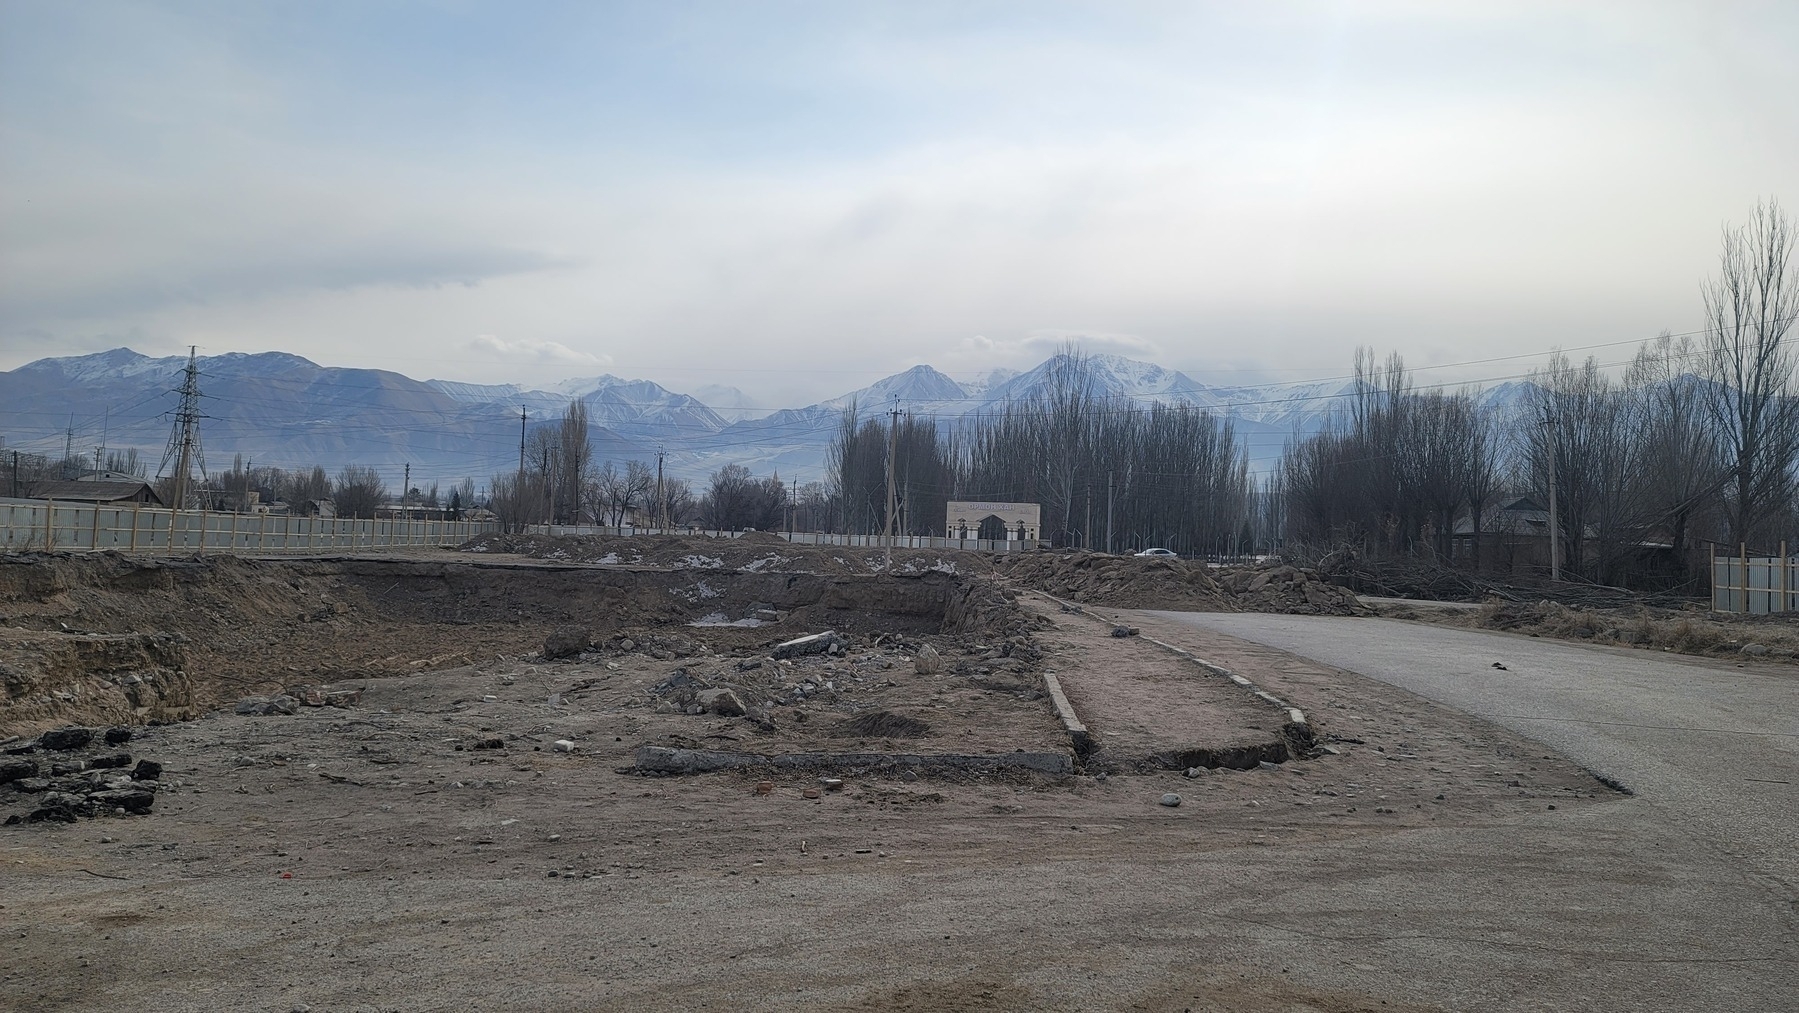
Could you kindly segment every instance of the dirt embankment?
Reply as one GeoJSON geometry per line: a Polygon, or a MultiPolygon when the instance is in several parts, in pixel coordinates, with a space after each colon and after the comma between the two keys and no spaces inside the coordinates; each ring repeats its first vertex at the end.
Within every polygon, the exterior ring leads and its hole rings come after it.
{"type": "Polygon", "coordinates": [[[741,538],[485,535],[462,545],[463,552],[515,554],[545,560],[678,569],[734,569],[748,571],[907,575],[932,572],[965,575],[993,574],[1020,590],[1039,590],[1082,603],[1118,607],[1343,615],[1366,614],[1353,593],[1324,580],[1312,569],[1278,565],[1255,568],[1217,569],[1201,561],[1077,551],[1042,551],[1006,553],[942,550],[895,550],[890,560],[883,549],[794,545],[770,533],[754,533],[741,538]]]}
{"type": "Polygon", "coordinates": [[[966,575],[991,572],[994,554],[955,550],[893,549],[890,560],[886,549],[794,544],[773,533],[753,532],[734,538],[702,536],[556,536],[493,533],[476,537],[459,547],[464,553],[503,554],[562,562],[677,569],[738,570],[749,572],[799,572],[830,575],[890,573],[903,576],[929,572],[966,575]]]}
{"type": "Polygon", "coordinates": [[[1081,603],[1123,608],[1154,608],[1200,611],[1251,611],[1298,614],[1351,615],[1367,613],[1353,593],[1321,580],[1314,571],[1288,566],[1215,570],[1202,561],[1075,552],[1067,553],[1033,553],[996,557],[996,572],[1016,585],[1040,590],[1081,603]]]}

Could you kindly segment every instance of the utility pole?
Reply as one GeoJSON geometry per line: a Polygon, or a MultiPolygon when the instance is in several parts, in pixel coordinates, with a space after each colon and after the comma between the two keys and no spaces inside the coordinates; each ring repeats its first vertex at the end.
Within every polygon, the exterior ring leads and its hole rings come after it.
{"type": "Polygon", "coordinates": [[[69,475],[70,462],[73,458],[73,414],[71,412],[69,426],[66,432],[65,453],[62,464],[62,479],[67,480],[80,477],[77,475],[73,476],[69,475]]]}
{"type": "Polygon", "coordinates": [[[1551,570],[1552,582],[1560,582],[1560,535],[1557,496],[1557,459],[1559,447],[1555,417],[1547,414],[1541,423],[1547,428],[1550,437],[1549,446],[1549,479],[1551,558],[1551,570]]]}
{"type": "Polygon", "coordinates": [[[656,525],[660,533],[667,533],[667,520],[666,499],[664,493],[664,460],[665,452],[663,448],[659,447],[657,452],[656,519],[656,525]]]}
{"type": "Polygon", "coordinates": [[[900,415],[898,398],[896,398],[890,414],[889,450],[886,467],[887,507],[884,534],[887,561],[890,565],[894,538],[897,504],[895,477],[896,473],[897,436],[898,419],[900,415]]]}
{"type": "Polygon", "coordinates": [[[526,429],[527,415],[525,407],[520,405],[521,432],[519,448],[519,462],[517,478],[515,485],[514,496],[517,517],[515,521],[519,526],[519,530],[523,531],[523,508],[525,501],[525,490],[524,486],[525,464],[526,429]]]}
{"type": "Polygon", "coordinates": [[[1107,494],[1108,498],[1106,520],[1106,528],[1107,534],[1105,551],[1110,554],[1113,550],[1114,484],[1114,472],[1109,470],[1108,475],[1107,494]]]}
{"type": "Polygon", "coordinates": [[[403,517],[408,516],[405,508],[409,505],[410,493],[410,465],[408,461],[404,466],[404,472],[402,492],[402,500],[401,504],[403,517]]]}
{"type": "Polygon", "coordinates": [[[1092,510],[1091,481],[1086,484],[1085,503],[1085,517],[1082,538],[1086,549],[1091,550],[1092,510]]]}

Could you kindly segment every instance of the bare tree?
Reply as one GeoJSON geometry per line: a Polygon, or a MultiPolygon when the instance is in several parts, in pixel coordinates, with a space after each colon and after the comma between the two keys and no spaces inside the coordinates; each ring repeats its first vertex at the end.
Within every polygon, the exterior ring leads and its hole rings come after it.
{"type": "Polygon", "coordinates": [[[1719,274],[1703,286],[1707,327],[1704,360],[1712,419],[1723,448],[1728,475],[1724,503],[1731,542],[1745,542],[1753,536],[1759,523],[1789,505],[1793,493],[1795,457],[1799,455],[1799,404],[1793,395],[1795,352],[1784,339],[1799,309],[1799,266],[1794,263],[1795,225],[1775,200],[1760,202],[1746,225],[1724,229],[1719,274]]]}
{"type": "Polygon", "coordinates": [[[1701,354],[1690,338],[1675,339],[1665,331],[1640,349],[1626,372],[1625,382],[1640,401],[1644,446],[1641,494],[1648,520],[1666,529],[1673,557],[1684,561],[1692,522],[1718,494],[1725,479],[1703,383],[1690,372],[1701,354]]]}
{"type": "Polygon", "coordinates": [[[583,496],[593,455],[590,439],[587,406],[577,397],[571,401],[560,420],[557,443],[559,450],[556,502],[558,514],[572,523],[582,523],[583,496]]]}
{"type": "Polygon", "coordinates": [[[372,518],[377,508],[387,500],[388,492],[376,468],[357,465],[346,465],[340,472],[335,483],[334,498],[338,517],[361,518],[372,518]]]}

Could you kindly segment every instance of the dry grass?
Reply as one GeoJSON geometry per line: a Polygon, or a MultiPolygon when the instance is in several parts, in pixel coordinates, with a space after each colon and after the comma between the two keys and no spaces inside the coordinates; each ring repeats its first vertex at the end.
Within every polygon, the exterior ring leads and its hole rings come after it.
{"type": "Polygon", "coordinates": [[[1639,606],[1610,609],[1580,608],[1544,601],[1531,603],[1491,602],[1476,610],[1459,612],[1419,611],[1408,617],[1428,619],[1450,625],[1510,631],[1561,639],[1711,657],[1750,656],[1760,660],[1792,663],[1799,658],[1799,625],[1789,617],[1746,617],[1719,613],[1680,611],[1639,606]]]}

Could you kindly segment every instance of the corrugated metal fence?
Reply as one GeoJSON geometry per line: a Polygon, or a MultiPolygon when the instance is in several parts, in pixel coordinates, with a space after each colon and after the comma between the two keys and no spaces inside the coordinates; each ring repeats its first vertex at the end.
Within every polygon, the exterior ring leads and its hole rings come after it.
{"type": "Polygon", "coordinates": [[[0,498],[0,551],[88,551],[112,549],[143,554],[186,554],[199,552],[308,553],[324,551],[367,551],[412,546],[453,545],[498,526],[492,523],[403,519],[361,520],[186,510],[130,505],[100,505],[42,500],[0,498]]]}
{"type": "Polygon", "coordinates": [[[1799,611],[1799,561],[1787,553],[1787,547],[1783,543],[1778,556],[1755,556],[1742,549],[1735,555],[1714,555],[1712,561],[1713,579],[1712,606],[1715,611],[1755,614],[1771,614],[1799,611]]]}

